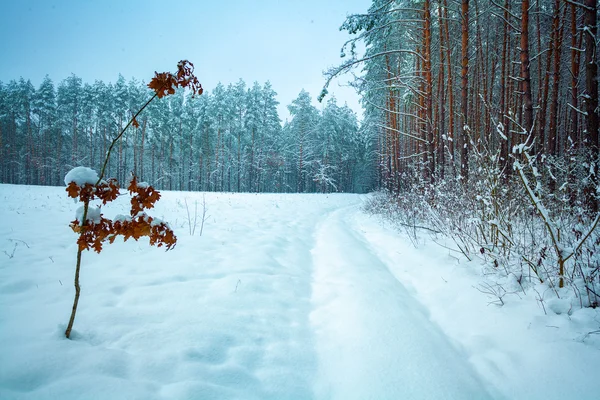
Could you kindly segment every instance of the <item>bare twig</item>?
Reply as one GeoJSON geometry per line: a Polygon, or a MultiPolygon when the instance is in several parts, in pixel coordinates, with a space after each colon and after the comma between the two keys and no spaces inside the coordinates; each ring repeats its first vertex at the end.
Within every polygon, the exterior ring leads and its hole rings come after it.
{"type": "Polygon", "coordinates": [[[29,248],[31,247],[27,244],[28,243],[24,241],[19,239],[13,239],[11,238],[7,240],[10,240],[8,241],[15,242],[19,242],[25,244],[26,247],[29,248]]]}
{"type": "Polygon", "coordinates": [[[14,256],[16,249],[18,245],[19,244],[15,243],[14,247],[11,253],[10,254],[6,251],[4,251],[4,255],[5,254],[10,258],[8,259],[12,259],[14,256]]]}
{"type": "Polygon", "coordinates": [[[490,284],[485,282],[473,287],[480,292],[489,296],[497,298],[497,300],[490,301],[488,304],[494,304],[499,306],[503,306],[505,304],[503,298],[507,293],[505,289],[501,285],[497,284],[494,287],[490,284]]]}
{"type": "Polygon", "coordinates": [[[547,315],[547,312],[544,304],[544,300],[542,295],[541,295],[537,289],[533,288],[533,289],[537,294],[538,295],[536,299],[540,304],[541,305],[545,315],[547,315]]]}
{"type": "Polygon", "coordinates": [[[204,195],[203,193],[203,198],[202,207],[203,205],[202,218],[201,223],[200,236],[202,236],[203,232],[204,225],[206,220],[209,216],[207,216],[207,213],[208,209],[206,205],[205,193],[204,195]]]}

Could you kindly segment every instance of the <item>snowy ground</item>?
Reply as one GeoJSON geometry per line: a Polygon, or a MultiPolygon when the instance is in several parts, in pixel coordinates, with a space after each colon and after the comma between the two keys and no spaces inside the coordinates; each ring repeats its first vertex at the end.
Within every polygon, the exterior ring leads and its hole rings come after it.
{"type": "MultiPolygon", "coordinates": [[[[205,195],[209,215],[202,234],[190,235],[185,201],[193,219],[195,201],[202,212],[202,193],[165,192],[152,214],[170,222],[180,241],[170,253],[150,246],[145,241],[108,244],[100,255],[85,252],[82,273],[82,293],[72,341],[63,337],[72,303],[76,235],[67,227],[77,207],[61,188],[0,185],[0,399],[380,399],[600,399],[600,334],[586,334],[600,329],[600,313],[590,309],[544,315],[534,293],[506,296],[503,308],[488,304],[491,299],[473,288],[481,282],[480,266],[453,258],[447,250],[426,242],[415,249],[409,241],[360,211],[362,199],[359,195],[265,195],[210,193],[205,195]]],[[[126,196],[104,211],[108,218],[128,212],[126,196]]]]}

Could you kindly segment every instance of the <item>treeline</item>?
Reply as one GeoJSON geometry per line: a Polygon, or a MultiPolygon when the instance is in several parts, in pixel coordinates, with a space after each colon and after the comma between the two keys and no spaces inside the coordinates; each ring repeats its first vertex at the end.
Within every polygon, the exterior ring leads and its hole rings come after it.
{"type": "MultiPolygon", "coordinates": [[[[346,106],[339,106],[333,98],[320,111],[311,104],[310,96],[304,90],[290,106],[291,121],[282,126],[277,110],[276,93],[268,82],[263,85],[256,83],[249,87],[242,80],[226,86],[219,83],[213,91],[193,98],[182,91],[173,96],[155,101],[138,117],[139,127],[130,127],[113,154],[107,176],[122,180],[132,172],[158,188],[174,190],[269,192],[363,192],[373,187],[375,180],[375,164],[373,141],[359,126],[355,113],[346,106]]],[[[111,141],[152,94],[144,83],[136,80],[126,81],[121,75],[114,84],[97,81],[93,84],[83,83],[79,77],[72,75],[55,86],[48,76],[37,89],[27,79],[0,84],[0,182],[39,185],[62,185],[64,176],[72,167],[83,165],[99,169],[111,141]]]]}
{"type": "Polygon", "coordinates": [[[547,182],[551,191],[558,190],[564,182],[571,191],[587,183],[588,205],[597,210],[597,202],[593,194],[598,181],[597,164],[589,165],[589,161],[596,161],[598,153],[598,103],[597,0],[566,1],[562,0],[375,0],[366,14],[350,15],[341,27],[355,36],[344,47],[342,52],[349,60],[328,72],[330,79],[357,66],[363,67],[365,72],[354,84],[362,92],[367,121],[378,141],[379,185],[397,193],[407,181],[401,178],[409,170],[418,169],[420,179],[430,184],[457,177],[464,184],[477,181],[483,157],[498,167],[505,180],[514,174],[513,161],[523,159],[523,149],[546,162],[543,169],[549,170],[547,182]],[[364,57],[355,52],[358,41],[367,45],[364,57]],[[550,162],[559,158],[564,162],[550,162]]]}
{"type": "Polygon", "coordinates": [[[504,274],[502,281],[517,291],[534,282],[548,284],[558,296],[561,288],[568,284],[583,305],[598,306],[600,299],[600,272],[598,265],[600,242],[598,208],[599,187],[598,150],[598,0],[374,0],[366,13],[349,16],[341,27],[354,36],[341,49],[346,61],[327,72],[329,80],[356,67],[362,69],[354,83],[361,92],[365,113],[364,128],[377,138],[378,183],[387,193],[371,203],[371,209],[393,218],[417,242],[419,229],[444,234],[467,259],[482,258],[490,275],[504,274]],[[364,55],[356,50],[365,47],[364,55]]]}

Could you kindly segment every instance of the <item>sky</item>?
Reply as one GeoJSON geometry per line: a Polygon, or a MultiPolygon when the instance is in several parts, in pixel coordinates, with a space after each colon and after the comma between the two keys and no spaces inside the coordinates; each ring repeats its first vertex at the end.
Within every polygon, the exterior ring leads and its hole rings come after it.
{"type": "MultiPolygon", "coordinates": [[[[287,107],[303,88],[310,93],[316,106],[323,107],[315,101],[325,81],[322,71],[341,62],[340,48],[350,35],[338,29],[348,14],[365,13],[372,0],[226,0],[206,1],[182,0],[175,2],[148,0],[54,0],[23,0],[15,1],[1,0],[3,18],[0,27],[0,81],[5,82],[22,77],[30,80],[37,88],[47,73],[56,84],[73,73],[91,84],[97,79],[106,82],[115,82],[120,72],[128,81],[132,77],[149,82],[155,72],[174,71],[179,60],[187,59],[195,64],[197,75],[204,88],[210,91],[219,81],[226,85],[243,79],[249,87],[255,80],[262,84],[269,80],[278,95],[280,118],[289,118],[287,107]]],[[[358,96],[347,85],[351,75],[332,82],[329,92],[338,100],[339,105],[346,103],[360,115],[358,96]]]]}

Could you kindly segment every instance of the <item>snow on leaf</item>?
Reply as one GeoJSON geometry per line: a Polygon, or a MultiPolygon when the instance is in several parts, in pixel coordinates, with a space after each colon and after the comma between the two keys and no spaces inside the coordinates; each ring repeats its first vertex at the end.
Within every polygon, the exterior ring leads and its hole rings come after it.
{"type": "Polygon", "coordinates": [[[99,178],[97,172],[91,168],[79,166],[72,169],[65,175],[64,181],[67,186],[72,182],[76,184],[81,187],[87,184],[95,185],[99,178]]]}

